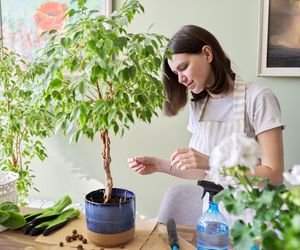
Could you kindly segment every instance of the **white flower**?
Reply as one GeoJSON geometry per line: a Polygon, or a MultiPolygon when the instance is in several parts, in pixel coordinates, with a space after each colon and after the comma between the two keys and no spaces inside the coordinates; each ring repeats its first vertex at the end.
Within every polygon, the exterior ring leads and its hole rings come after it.
{"type": "Polygon", "coordinates": [[[283,173],[284,178],[289,184],[294,185],[300,185],[300,165],[294,165],[291,170],[292,171],[286,172],[283,173]]]}
{"type": "MultiPolygon", "coordinates": [[[[230,136],[225,138],[213,149],[209,159],[210,169],[211,167],[210,175],[215,183],[220,183],[222,179],[225,180],[223,176],[222,178],[220,172],[221,167],[227,167],[227,168],[239,165],[246,166],[250,168],[254,167],[257,163],[260,156],[260,149],[257,141],[244,135],[234,133],[230,136]]],[[[226,182],[230,181],[230,177],[226,177],[226,182]]]]}

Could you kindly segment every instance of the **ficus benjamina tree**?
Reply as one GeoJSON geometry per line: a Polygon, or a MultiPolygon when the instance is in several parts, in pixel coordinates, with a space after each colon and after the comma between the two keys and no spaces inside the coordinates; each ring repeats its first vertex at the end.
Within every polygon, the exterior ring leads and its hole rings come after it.
{"type": "Polygon", "coordinates": [[[109,16],[100,15],[97,10],[91,10],[86,7],[86,0],[76,0],[77,8],[68,10],[66,24],[62,32],[51,31],[46,34],[50,37],[49,41],[39,53],[37,63],[44,69],[40,83],[40,90],[44,103],[51,106],[55,117],[57,129],[61,129],[66,135],[70,135],[70,140],[76,142],[84,135],[91,139],[98,135],[101,139],[103,144],[102,152],[103,164],[106,179],[104,199],[105,204],[110,200],[113,184],[110,168],[111,156],[109,130],[122,136],[125,130],[129,128],[137,119],[150,123],[153,115],[157,115],[157,110],[162,108],[164,97],[163,87],[160,78],[163,48],[167,40],[163,35],[152,33],[128,33],[128,27],[136,14],[145,12],[143,6],[136,0],[126,0],[120,9],[109,16]]]}
{"type": "Polygon", "coordinates": [[[31,66],[19,55],[1,46],[0,75],[0,169],[2,170],[15,172],[19,174],[19,178],[17,182],[17,189],[19,196],[19,200],[22,204],[24,199],[32,188],[36,189],[33,181],[34,177],[30,165],[34,157],[44,160],[47,155],[41,139],[47,137],[51,134],[53,129],[52,122],[52,115],[46,107],[35,102],[36,98],[36,94],[33,82],[36,69],[32,70],[31,66]]]}

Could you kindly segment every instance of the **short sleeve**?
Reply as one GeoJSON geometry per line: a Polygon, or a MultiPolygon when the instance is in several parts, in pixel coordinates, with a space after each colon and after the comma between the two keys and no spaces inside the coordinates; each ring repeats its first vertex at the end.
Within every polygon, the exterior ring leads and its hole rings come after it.
{"type": "Polygon", "coordinates": [[[257,94],[253,100],[252,106],[253,110],[251,111],[252,115],[250,118],[250,122],[252,125],[256,136],[257,135],[265,131],[273,128],[280,127],[285,128],[281,118],[281,112],[280,105],[277,98],[271,90],[267,88],[265,88],[257,94]]]}

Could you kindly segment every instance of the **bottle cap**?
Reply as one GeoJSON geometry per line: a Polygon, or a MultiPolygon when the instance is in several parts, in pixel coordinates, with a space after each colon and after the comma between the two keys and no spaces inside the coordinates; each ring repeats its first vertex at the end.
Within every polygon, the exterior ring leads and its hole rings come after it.
{"type": "Polygon", "coordinates": [[[215,195],[224,189],[223,186],[210,181],[202,180],[200,181],[198,181],[198,185],[202,186],[204,189],[204,190],[203,194],[202,199],[208,191],[209,194],[209,201],[213,201],[213,199],[214,195],[215,195]]]}

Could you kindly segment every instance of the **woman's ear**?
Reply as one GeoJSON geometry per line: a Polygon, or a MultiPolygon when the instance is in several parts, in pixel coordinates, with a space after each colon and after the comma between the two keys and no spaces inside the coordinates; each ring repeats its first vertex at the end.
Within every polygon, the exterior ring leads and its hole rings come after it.
{"type": "Polygon", "coordinates": [[[213,59],[213,55],[211,47],[208,45],[204,45],[202,48],[202,52],[205,57],[209,63],[211,63],[213,59]]]}

